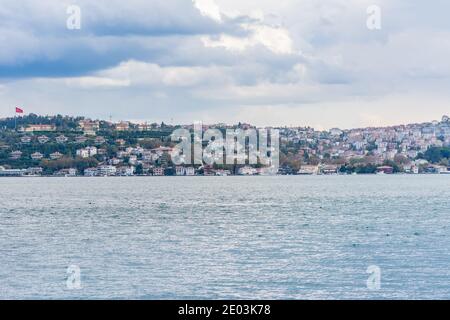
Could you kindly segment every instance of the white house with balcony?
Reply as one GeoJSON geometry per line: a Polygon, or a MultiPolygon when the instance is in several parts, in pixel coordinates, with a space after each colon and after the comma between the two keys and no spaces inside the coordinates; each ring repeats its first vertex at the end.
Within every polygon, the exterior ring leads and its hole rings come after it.
{"type": "Polygon", "coordinates": [[[41,160],[44,156],[44,155],[38,152],[34,152],[36,153],[31,154],[31,159],[34,160],[41,160]]]}
{"type": "Polygon", "coordinates": [[[38,142],[42,144],[44,144],[48,142],[49,140],[49,138],[47,136],[43,135],[44,136],[39,136],[38,138],[38,142]]]}
{"type": "Polygon", "coordinates": [[[65,143],[69,140],[68,139],[66,136],[62,135],[59,136],[55,138],[55,139],[57,143],[65,143]]]}
{"type": "Polygon", "coordinates": [[[59,159],[63,157],[63,154],[62,154],[58,152],[55,152],[50,154],[50,158],[51,160],[55,160],[59,159]]]}

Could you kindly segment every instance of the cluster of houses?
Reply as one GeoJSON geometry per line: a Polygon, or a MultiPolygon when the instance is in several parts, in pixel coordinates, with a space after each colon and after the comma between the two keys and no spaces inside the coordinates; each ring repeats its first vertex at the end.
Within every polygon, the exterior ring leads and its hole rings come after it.
{"type": "MultiPolygon", "coordinates": [[[[415,160],[408,164],[404,165],[401,169],[402,172],[408,174],[417,174],[421,173],[436,174],[450,174],[450,166],[442,165],[431,164],[424,160],[415,160]]],[[[340,165],[322,165],[302,165],[298,172],[289,172],[286,174],[311,175],[323,175],[340,174],[340,165]]],[[[375,173],[380,174],[394,174],[394,167],[385,165],[377,165],[375,173]]],[[[279,170],[283,173],[283,167],[279,170]]]]}
{"type": "MultiPolygon", "coordinates": [[[[303,175],[326,174],[338,174],[341,166],[329,160],[341,159],[341,163],[347,163],[354,159],[361,159],[370,155],[380,174],[393,174],[393,168],[382,164],[389,160],[396,160],[399,156],[403,158],[401,171],[412,174],[423,173],[449,173],[450,169],[447,164],[430,164],[425,160],[416,158],[420,153],[424,153],[431,147],[439,147],[450,146],[450,119],[445,115],[440,121],[418,124],[413,124],[379,128],[367,128],[344,130],[336,128],[326,131],[317,131],[312,128],[278,128],[280,132],[281,145],[295,145],[299,157],[306,155],[314,157],[317,164],[305,162],[298,171],[293,172],[281,166],[279,174],[299,174],[303,175]]],[[[113,156],[108,155],[105,138],[96,135],[100,128],[100,122],[87,119],[79,122],[79,130],[83,130],[83,134],[69,138],[62,134],[52,138],[38,132],[53,132],[57,129],[51,125],[30,125],[20,130],[25,134],[19,139],[23,145],[36,141],[40,144],[55,142],[60,144],[73,143],[86,145],[87,140],[91,145],[76,150],[76,157],[85,159],[100,156],[105,156],[98,167],[85,169],[83,173],[73,169],[58,170],[54,175],[69,176],[81,175],[90,176],[112,176],[153,175],[158,176],[169,175],[190,176],[199,174],[206,175],[263,175],[268,173],[266,168],[257,168],[250,166],[241,166],[235,172],[206,165],[200,167],[188,166],[169,166],[172,148],[164,147],[146,149],[138,145],[127,147],[124,140],[118,139],[114,142],[118,150],[113,156]]],[[[0,175],[42,175],[42,169],[38,167],[20,170],[0,168],[0,175]]],[[[113,125],[116,131],[136,130],[151,130],[155,126],[145,124],[133,125],[128,122],[121,122],[113,125]]],[[[37,161],[44,159],[57,160],[65,156],[59,152],[44,155],[38,151],[28,156],[37,161]]],[[[13,160],[19,160],[24,156],[20,150],[13,150],[8,156],[13,160]]]]}
{"type": "MultiPolygon", "coordinates": [[[[23,144],[27,144],[31,143],[34,139],[40,143],[40,144],[44,144],[50,142],[51,140],[48,136],[44,135],[33,136],[31,135],[25,135],[20,138],[21,143],[23,144]]],[[[60,135],[54,138],[55,143],[56,142],[62,144],[66,143],[70,141],[69,138],[64,135],[60,135]]],[[[87,136],[83,135],[79,135],[74,138],[72,142],[78,143],[80,144],[84,143],[88,140],[87,136]]],[[[94,143],[97,144],[102,144],[106,142],[106,139],[100,136],[94,138],[94,143]]]]}
{"type": "MultiPolygon", "coordinates": [[[[134,125],[127,121],[121,121],[117,123],[107,122],[108,126],[117,131],[128,131],[132,129],[140,131],[148,131],[157,129],[161,126],[155,123],[151,124],[146,123],[142,123],[134,125]]],[[[78,130],[83,132],[84,135],[91,136],[95,136],[100,129],[100,121],[96,120],[87,119],[79,121],[78,126],[78,130]]],[[[19,131],[24,133],[47,132],[53,132],[57,131],[57,127],[55,125],[47,124],[33,124],[18,128],[19,131]]]]}
{"type": "Polygon", "coordinates": [[[0,177],[4,177],[7,176],[11,177],[26,176],[37,176],[42,174],[44,170],[40,167],[32,167],[25,169],[6,169],[5,167],[1,166],[0,167],[0,177]]]}
{"type": "MultiPolygon", "coordinates": [[[[84,170],[84,176],[131,176],[136,174],[160,176],[169,175],[178,175],[182,176],[189,175],[196,175],[196,170],[192,167],[188,167],[180,166],[173,168],[169,166],[172,148],[164,147],[160,147],[152,149],[145,149],[139,145],[135,147],[128,147],[118,151],[115,157],[109,158],[96,168],[89,168],[84,170]],[[140,172],[137,172],[137,167],[140,167],[140,172]]],[[[97,147],[88,147],[83,149],[77,150],[77,155],[84,157],[90,157],[98,153],[97,147]]]]}
{"type": "MultiPolygon", "coordinates": [[[[106,153],[106,149],[97,149],[97,147],[89,147],[77,150],[76,155],[82,158],[86,158],[91,157],[97,154],[102,154],[106,153]]],[[[20,138],[21,144],[30,144],[34,139],[41,144],[45,144],[51,141],[51,139],[45,135],[35,136],[25,135],[20,138]]],[[[36,152],[30,155],[31,160],[41,160],[45,158],[52,160],[56,160],[61,158],[65,155],[59,152],[52,153],[47,156],[39,152],[36,152]]],[[[20,160],[23,156],[23,152],[19,150],[15,150],[10,153],[10,160],[20,160]]],[[[55,143],[64,144],[69,142],[69,138],[63,135],[61,135],[54,138],[55,143]]],[[[74,143],[81,144],[85,143],[89,139],[85,136],[76,136],[73,140],[74,143]]],[[[106,139],[99,136],[92,140],[95,145],[101,145],[106,143],[106,139]]]]}
{"type": "MultiPolygon", "coordinates": [[[[387,160],[393,160],[401,155],[407,162],[403,168],[405,172],[416,173],[419,167],[426,164],[416,160],[417,156],[424,153],[431,147],[439,147],[450,146],[450,120],[448,116],[443,116],[441,121],[435,121],[427,123],[403,125],[389,127],[342,130],[335,128],[328,131],[316,131],[312,128],[280,128],[281,144],[294,144],[301,145],[298,152],[300,156],[306,154],[314,156],[321,162],[328,159],[341,159],[345,162],[370,155],[375,163],[380,165],[387,160]]],[[[437,170],[443,170],[444,166],[437,170]]]]}

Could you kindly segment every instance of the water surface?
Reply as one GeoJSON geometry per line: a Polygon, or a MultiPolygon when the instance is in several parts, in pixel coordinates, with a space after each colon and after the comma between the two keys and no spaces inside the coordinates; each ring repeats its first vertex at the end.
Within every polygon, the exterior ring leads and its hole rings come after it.
{"type": "Polygon", "coordinates": [[[113,178],[0,178],[0,299],[18,298],[139,299],[379,299],[450,299],[450,176],[431,176],[330,176],[260,177],[145,177],[113,178]],[[68,265],[78,265],[81,270],[81,290],[69,290],[66,283],[68,265]],[[368,290],[366,269],[372,264],[381,268],[381,290],[368,290]]]}

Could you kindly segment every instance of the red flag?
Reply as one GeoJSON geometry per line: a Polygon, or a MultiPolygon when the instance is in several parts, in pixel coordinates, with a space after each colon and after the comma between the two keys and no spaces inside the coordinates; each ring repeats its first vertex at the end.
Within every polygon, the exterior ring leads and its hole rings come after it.
{"type": "Polygon", "coordinates": [[[23,113],[24,111],[20,108],[16,107],[16,113],[23,113]]]}

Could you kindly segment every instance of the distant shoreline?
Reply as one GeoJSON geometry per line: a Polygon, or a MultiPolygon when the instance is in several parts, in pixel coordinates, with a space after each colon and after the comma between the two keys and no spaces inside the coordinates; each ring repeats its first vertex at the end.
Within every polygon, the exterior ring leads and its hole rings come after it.
{"type": "Polygon", "coordinates": [[[450,173],[426,173],[412,174],[404,173],[382,174],[332,174],[324,175],[326,174],[318,175],[319,174],[311,175],[230,175],[226,176],[214,175],[200,175],[188,176],[174,175],[168,176],[144,175],[122,176],[52,176],[48,175],[32,176],[0,176],[0,179],[5,178],[95,178],[160,178],[173,178],[178,177],[183,178],[202,177],[206,178],[217,177],[223,178],[230,177],[322,177],[351,176],[443,176],[450,175],[450,173]]]}

